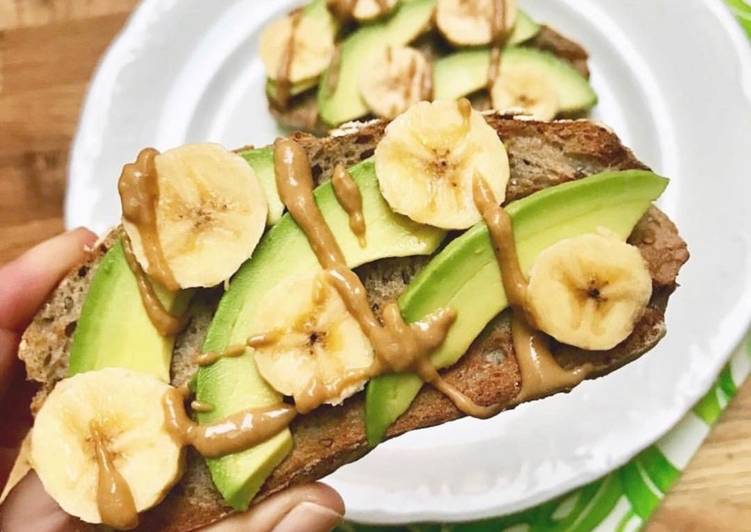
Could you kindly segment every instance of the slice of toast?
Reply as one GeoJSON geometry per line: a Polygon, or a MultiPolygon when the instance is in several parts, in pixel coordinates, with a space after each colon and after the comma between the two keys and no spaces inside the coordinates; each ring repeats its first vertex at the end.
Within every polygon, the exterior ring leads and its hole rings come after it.
{"type": "MultiPolygon", "coordinates": [[[[645,168],[609,129],[588,121],[537,122],[516,120],[489,113],[485,118],[496,129],[509,154],[511,172],[506,201],[515,200],[544,188],[607,170],[645,168]]],[[[566,346],[553,346],[558,363],[570,369],[590,362],[595,369],[590,378],[606,375],[651,349],[665,334],[664,312],[681,266],[688,258],[687,248],[673,223],[655,207],[651,207],[630,236],[648,263],[654,287],[652,300],[632,336],[608,352],[588,352],[566,346]]],[[[321,407],[310,414],[298,417],[291,425],[295,448],[268,478],[256,500],[294,485],[318,479],[367,453],[362,392],[338,407],[321,407]]],[[[94,270],[114,238],[111,234],[92,251],[89,259],[68,274],[24,334],[18,355],[25,361],[29,377],[42,386],[32,408],[37,409],[56,382],[66,376],[70,341],[94,270]]],[[[486,329],[457,364],[443,372],[445,378],[481,405],[515,406],[514,399],[520,387],[520,376],[511,341],[508,313],[502,313],[486,329]]],[[[140,530],[186,531],[211,523],[232,512],[224,503],[212,483],[202,458],[191,451],[186,475],[161,504],[143,515],[140,530]]],[[[316,180],[326,181],[339,161],[351,165],[371,156],[387,122],[377,120],[362,124],[349,124],[325,139],[299,133],[293,135],[309,155],[316,180]]],[[[358,268],[374,307],[400,294],[413,276],[429,258],[386,259],[358,268]]],[[[187,330],[177,339],[172,366],[173,384],[181,384],[194,372],[193,355],[199,349],[221,293],[209,290],[198,297],[192,307],[193,318],[187,330]]],[[[426,385],[408,411],[389,430],[388,437],[453,420],[462,415],[446,397],[426,385]]]]}
{"type": "MultiPolygon", "coordinates": [[[[318,112],[317,89],[313,88],[291,99],[287,108],[281,109],[269,99],[269,110],[282,127],[292,130],[300,130],[318,134],[325,134],[329,128],[320,120],[318,112]]],[[[547,26],[543,25],[536,36],[521,45],[547,51],[568,62],[585,77],[589,79],[588,54],[583,47],[547,26]]],[[[433,42],[437,39],[422,39],[415,45],[429,57],[435,56],[435,48],[441,48],[440,44],[433,42]]],[[[483,110],[491,108],[488,96],[484,93],[479,93],[471,98],[474,107],[483,110]]]]}

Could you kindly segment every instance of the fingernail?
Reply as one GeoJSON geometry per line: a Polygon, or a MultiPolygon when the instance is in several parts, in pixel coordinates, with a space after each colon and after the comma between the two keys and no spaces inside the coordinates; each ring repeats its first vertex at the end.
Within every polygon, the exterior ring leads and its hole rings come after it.
{"type": "Polygon", "coordinates": [[[289,532],[310,531],[320,532],[332,530],[341,520],[343,516],[329,508],[321,506],[311,502],[302,502],[296,506],[274,527],[272,532],[289,532]]]}

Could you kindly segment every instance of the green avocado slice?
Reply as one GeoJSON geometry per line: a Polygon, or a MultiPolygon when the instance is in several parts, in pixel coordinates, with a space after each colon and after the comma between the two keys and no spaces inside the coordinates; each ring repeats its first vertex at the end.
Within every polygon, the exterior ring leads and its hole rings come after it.
{"type": "MultiPolygon", "coordinates": [[[[512,219],[519,258],[523,271],[528,272],[535,259],[542,250],[565,238],[596,231],[600,227],[606,228],[625,240],[653,201],[660,196],[668,183],[667,179],[647,171],[632,170],[603,173],[546,189],[508,205],[506,209],[512,219]]],[[[445,306],[456,310],[457,318],[444,343],[431,357],[437,368],[444,368],[456,363],[487,324],[507,306],[499,269],[485,223],[480,223],[447,245],[414,279],[398,301],[406,322],[414,322],[445,306]]],[[[390,374],[373,379],[366,388],[366,425],[369,444],[376,445],[382,441],[389,426],[407,410],[424,383],[415,374],[390,374]]]]}
{"type": "MultiPolygon", "coordinates": [[[[561,113],[568,114],[586,111],[592,108],[597,102],[597,97],[588,80],[568,63],[549,52],[533,48],[512,46],[503,50],[501,61],[501,73],[521,68],[526,70],[533,69],[550,82],[557,92],[561,113]]],[[[457,99],[471,94],[486,87],[490,56],[488,48],[480,48],[457,52],[437,60],[434,65],[434,99],[457,99]]]]}
{"type": "Polygon", "coordinates": [[[268,212],[267,225],[273,225],[280,220],[285,208],[279,196],[277,189],[274,171],[273,147],[266,147],[262,148],[244,150],[239,153],[248,163],[253,169],[266,196],[268,207],[268,212]]]}
{"type": "MultiPolygon", "coordinates": [[[[264,297],[281,281],[292,276],[320,268],[305,236],[288,213],[264,236],[251,259],[237,273],[221,301],[207,334],[203,350],[222,352],[227,346],[243,342],[248,336],[258,312],[263,312],[264,297]]],[[[330,182],[319,186],[314,193],[316,201],[351,267],[355,267],[381,258],[432,254],[446,235],[444,231],[418,224],[392,211],[381,196],[372,160],[353,166],[351,174],[361,193],[366,224],[367,245],[363,248],[349,228],[348,217],[337,201],[330,182]]],[[[200,423],[211,423],[245,408],[262,406],[280,402],[281,396],[266,383],[258,372],[251,353],[239,357],[223,359],[198,371],[196,385],[197,399],[214,406],[213,412],[198,414],[200,423]]],[[[292,441],[290,431],[286,430],[267,441],[246,451],[207,461],[214,483],[227,502],[236,509],[246,508],[268,475],[284,458],[291,449],[292,441]]]]}
{"type": "Polygon", "coordinates": [[[528,15],[524,12],[518,9],[514,28],[507,41],[509,45],[514,45],[523,43],[533,38],[540,32],[541,26],[528,15]]]}
{"type": "MultiPolygon", "coordinates": [[[[166,382],[170,382],[170,366],[175,337],[162,337],[151,322],[143,306],[135,276],[127,264],[122,243],[119,239],[105,255],[99,264],[90,285],[73,337],[69,361],[68,375],[111,367],[125,368],[154,375],[166,382]]],[[[192,292],[188,291],[173,294],[154,284],[158,296],[169,312],[177,314],[184,312],[192,292]]]]}

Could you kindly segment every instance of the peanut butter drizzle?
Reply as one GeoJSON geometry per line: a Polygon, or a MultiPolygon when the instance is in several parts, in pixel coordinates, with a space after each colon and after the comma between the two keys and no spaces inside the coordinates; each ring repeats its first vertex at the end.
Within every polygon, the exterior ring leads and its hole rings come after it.
{"type": "Polygon", "coordinates": [[[136,162],[127,164],[123,168],[118,184],[118,189],[121,199],[123,218],[135,226],[140,234],[149,269],[147,273],[170,291],[176,291],[180,288],[173,275],[164,255],[157,231],[156,207],[159,197],[159,188],[155,163],[155,157],[160,153],[152,148],[144,148],[137,157],[136,162]]]}
{"type": "Polygon", "coordinates": [[[291,406],[283,404],[273,405],[267,407],[241,410],[213,424],[199,425],[187,416],[183,402],[184,398],[178,389],[170,389],[165,395],[163,401],[167,429],[175,440],[182,445],[192,445],[202,456],[212,458],[239,452],[252,447],[272,437],[288,426],[297,414],[296,410],[291,406]]]}
{"type": "MultiPolygon", "coordinates": [[[[432,68],[429,66],[423,73],[421,80],[420,78],[419,98],[422,100],[431,100],[432,90],[432,68]]],[[[409,101],[411,94],[412,82],[417,72],[417,66],[418,59],[413,56],[407,72],[407,83],[402,85],[402,93],[405,101],[409,101]]],[[[392,111],[392,114],[397,114],[396,112],[392,111]]]]}
{"type": "Polygon", "coordinates": [[[361,247],[366,247],[366,225],[363,213],[362,198],[360,191],[353,179],[351,175],[343,164],[340,163],[336,165],[332,178],[333,189],[338,202],[348,215],[350,228],[358,240],[361,247]]]}
{"type": "Polygon", "coordinates": [[[490,61],[488,71],[487,88],[491,90],[500,72],[501,54],[503,46],[508,36],[508,32],[506,28],[507,23],[506,10],[506,0],[493,0],[493,9],[491,15],[491,40],[490,61]]]}
{"type": "Polygon", "coordinates": [[[176,388],[178,392],[185,401],[192,396],[193,392],[190,386],[191,379],[187,379],[183,384],[176,388]]]}
{"type": "Polygon", "coordinates": [[[359,382],[369,379],[371,375],[371,367],[360,371],[350,371],[343,376],[330,383],[324,383],[314,378],[304,391],[299,395],[295,395],[295,408],[301,414],[307,414],[328,400],[332,398],[340,396],[345,389],[359,382]]]}
{"type": "Polygon", "coordinates": [[[302,17],[302,10],[297,10],[290,15],[291,19],[291,28],[290,35],[282,54],[282,59],[278,68],[276,84],[277,89],[276,94],[276,102],[281,109],[287,109],[291,96],[291,88],[292,84],[290,79],[292,66],[295,52],[295,42],[296,32],[302,17]]]}
{"type": "Polygon", "coordinates": [[[243,354],[246,350],[246,345],[243,344],[239,345],[231,346],[222,352],[214,352],[212,351],[198,354],[194,359],[194,363],[199,366],[206,366],[214,364],[217,361],[222,358],[228,358],[237,357],[243,354]]]}
{"type": "Polygon", "coordinates": [[[492,415],[491,411],[476,405],[460,391],[441,378],[429,358],[433,351],[441,345],[456,317],[452,309],[440,309],[422,320],[411,324],[405,322],[395,301],[384,305],[382,325],[368,303],[366,290],[358,276],[347,267],[343,254],[315,202],[313,195],[313,182],[310,165],[304,150],[292,139],[278,139],[274,145],[275,174],[280,197],[293,218],[305,234],[319,262],[350,313],[354,317],[373,346],[376,360],[366,374],[371,377],[387,371],[399,372],[408,371],[416,372],[422,379],[445,393],[454,401],[455,405],[469,415],[492,415]]]}
{"type": "Polygon", "coordinates": [[[193,400],[190,405],[192,411],[202,413],[206,413],[210,412],[214,410],[214,406],[208,403],[203,402],[195,400],[193,400]]]}
{"type": "Polygon", "coordinates": [[[496,203],[492,191],[486,181],[480,176],[476,175],[473,182],[473,194],[475,203],[488,228],[496,257],[499,265],[504,290],[513,312],[512,325],[512,337],[515,353],[521,376],[521,389],[514,401],[519,402],[542,396],[551,391],[573,387],[585,378],[589,370],[588,365],[570,370],[561,368],[550,351],[544,335],[530,327],[531,320],[526,309],[527,291],[528,283],[519,263],[513,232],[512,220],[506,211],[496,203]]]}
{"type": "Polygon", "coordinates": [[[423,100],[428,101],[432,101],[434,93],[433,72],[432,64],[429,64],[423,75],[421,91],[421,96],[423,100]]]}
{"type": "Polygon", "coordinates": [[[96,498],[97,506],[101,519],[104,524],[120,530],[128,530],[138,526],[139,520],[132,493],[126,481],[115,467],[112,454],[107,447],[107,443],[97,423],[91,422],[90,429],[93,439],[98,469],[98,474],[96,498]]]}
{"type": "Polygon", "coordinates": [[[126,234],[122,239],[125,257],[129,267],[135,276],[142,302],[149,318],[151,322],[161,336],[171,336],[176,334],[182,330],[187,322],[187,313],[181,318],[175,317],[166,310],[157,295],[151,282],[148,278],[138,262],[133,252],[131,243],[126,234]]]}
{"type": "Polygon", "coordinates": [[[353,17],[353,13],[357,0],[327,0],[327,7],[332,14],[341,22],[346,23],[353,17]]]}
{"type": "Polygon", "coordinates": [[[272,344],[279,340],[282,334],[282,331],[272,331],[267,333],[257,334],[252,336],[247,339],[247,344],[249,347],[256,348],[264,347],[272,344]]]}
{"type": "Polygon", "coordinates": [[[548,391],[570,388],[580,383],[586,376],[592,366],[586,365],[570,370],[563,369],[558,364],[550,351],[546,337],[531,328],[526,320],[514,314],[512,318],[512,335],[515,353],[522,377],[522,387],[514,401],[520,402],[541,397],[548,391]]]}

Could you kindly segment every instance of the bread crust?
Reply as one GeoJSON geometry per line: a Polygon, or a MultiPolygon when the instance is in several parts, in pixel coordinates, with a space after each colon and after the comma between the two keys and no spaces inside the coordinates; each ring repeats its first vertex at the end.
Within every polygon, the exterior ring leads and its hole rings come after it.
{"type": "MultiPolygon", "coordinates": [[[[513,120],[493,113],[485,116],[507,146],[512,174],[507,190],[507,201],[513,201],[544,188],[608,170],[641,169],[645,168],[609,129],[586,120],[547,122],[513,120]]],[[[634,229],[629,241],[638,247],[648,264],[653,281],[653,298],[633,334],[616,348],[605,352],[588,352],[562,345],[554,345],[554,354],[563,367],[574,368],[590,362],[596,368],[590,378],[606,375],[651,349],[665,335],[664,311],[682,265],[688,258],[688,251],[674,224],[653,206],[634,229]]],[[[363,394],[357,394],[338,407],[322,407],[295,420],[291,427],[296,447],[267,480],[255,501],[291,486],[316,480],[359,458],[369,451],[364,432],[363,394]]],[[[29,378],[40,383],[41,389],[33,405],[36,410],[57,381],[65,376],[70,342],[93,272],[115,237],[114,232],[94,249],[86,261],[71,271],[54,292],[23,335],[18,355],[26,364],[29,378]]],[[[510,335],[508,313],[503,313],[488,325],[457,364],[443,372],[444,377],[480,404],[512,408],[521,383],[510,335]]],[[[209,524],[231,513],[215,490],[203,460],[191,451],[186,475],[161,504],[143,515],[138,529],[185,532],[209,524]]],[[[317,182],[325,181],[338,161],[350,166],[370,156],[385,130],[386,121],[376,120],[365,124],[347,125],[329,137],[317,138],[301,132],[292,135],[309,154],[317,182]]],[[[375,307],[399,294],[428,258],[418,257],[403,259],[386,259],[357,269],[375,307]]],[[[173,360],[173,383],[181,384],[193,370],[192,354],[199,349],[221,293],[208,290],[192,306],[193,319],[188,329],[177,339],[173,360]]],[[[441,394],[426,385],[407,412],[387,431],[390,439],[411,430],[441,424],[461,417],[461,413],[441,394]]]]}

